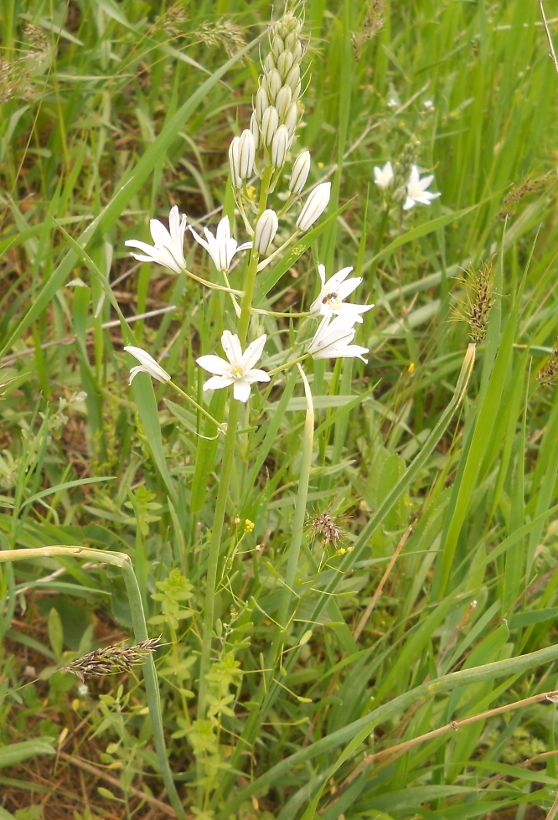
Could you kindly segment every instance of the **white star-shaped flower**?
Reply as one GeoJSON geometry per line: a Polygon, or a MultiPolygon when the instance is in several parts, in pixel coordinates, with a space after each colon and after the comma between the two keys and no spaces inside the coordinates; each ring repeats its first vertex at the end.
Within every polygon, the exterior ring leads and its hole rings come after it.
{"type": "Polygon", "coordinates": [[[434,178],[432,174],[421,179],[417,166],[413,164],[410,176],[407,186],[407,197],[403,206],[403,210],[408,210],[418,203],[429,205],[432,200],[440,196],[440,193],[432,193],[426,190],[434,178]]]}
{"type": "Polygon", "coordinates": [[[171,377],[158,363],[152,356],[141,348],[133,346],[125,346],[124,350],[131,354],[134,358],[140,362],[140,365],[132,367],[130,371],[130,375],[129,384],[131,384],[136,375],[141,372],[145,372],[153,378],[163,383],[170,381],[171,377]]]}
{"type": "Polygon", "coordinates": [[[374,172],[375,182],[378,187],[383,190],[387,189],[392,182],[394,177],[394,171],[391,162],[388,161],[383,168],[374,167],[374,172]]]}
{"type": "Polygon", "coordinates": [[[315,359],[357,357],[366,363],[363,354],[367,353],[368,349],[358,345],[351,344],[356,332],[353,325],[355,320],[349,317],[341,315],[335,317],[332,321],[329,315],[323,318],[307,351],[315,359]]]}
{"type": "Polygon", "coordinates": [[[170,211],[169,218],[169,230],[157,219],[150,219],[150,229],[154,246],[149,245],[141,241],[129,240],[125,242],[125,246],[137,248],[144,254],[130,253],[134,258],[142,262],[154,262],[179,274],[185,269],[186,265],[183,249],[187,218],[185,214],[180,216],[178,206],[173,206],[170,211]]]}
{"type": "Polygon", "coordinates": [[[356,277],[347,280],[347,275],[354,270],[352,266],[341,269],[325,283],[325,265],[319,264],[318,271],[322,286],[320,294],[310,307],[310,313],[315,316],[331,316],[335,314],[349,317],[352,323],[363,321],[361,314],[371,309],[375,305],[365,305],[346,303],[342,301],[353,292],[362,282],[362,278],[356,277]]]}
{"type": "Polygon", "coordinates": [[[256,382],[270,382],[270,375],[261,369],[254,369],[254,365],[261,358],[267,336],[263,335],[249,345],[243,353],[238,336],[226,330],[222,335],[221,342],[228,360],[227,361],[216,355],[204,355],[197,359],[197,364],[214,375],[204,384],[203,390],[211,390],[219,389],[234,385],[233,390],[234,398],[245,403],[250,395],[251,385],[256,382]]]}
{"type": "Polygon", "coordinates": [[[222,272],[228,271],[233,257],[237,253],[252,247],[251,241],[238,245],[237,241],[231,237],[229,217],[225,216],[219,223],[216,232],[215,236],[206,228],[204,228],[206,240],[200,237],[194,229],[190,226],[190,230],[199,244],[209,253],[217,269],[222,272]]]}

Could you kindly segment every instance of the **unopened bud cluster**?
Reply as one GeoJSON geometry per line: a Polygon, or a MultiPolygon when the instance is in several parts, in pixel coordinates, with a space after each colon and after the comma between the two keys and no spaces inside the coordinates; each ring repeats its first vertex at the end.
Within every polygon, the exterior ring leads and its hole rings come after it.
{"type": "MultiPolygon", "coordinates": [[[[267,196],[274,192],[282,176],[288,155],[296,136],[296,131],[302,109],[300,99],[302,88],[301,63],[306,51],[301,42],[303,22],[290,8],[272,28],[269,41],[270,51],[262,60],[263,71],[255,97],[250,126],[232,140],[229,150],[231,179],[237,205],[253,240],[253,250],[260,256],[269,255],[279,228],[279,218],[286,213],[307,184],[311,166],[310,152],[306,150],[299,153],[293,160],[285,203],[278,212],[265,206],[267,196]],[[255,175],[262,180],[263,199],[255,197],[246,182],[255,175]],[[248,219],[247,210],[257,215],[255,225],[248,219]]],[[[319,185],[309,194],[296,221],[296,232],[306,232],[323,213],[329,203],[331,184],[327,182],[319,185]]]]}
{"type": "Polygon", "coordinates": [[[302,91],[301,62],[304,55],[304,49],[300,40],[302,21],[291,12],[287,12],[274,26],[270,39],[270,51],[263,61],[263,73],[254,101],[254,110],[251,118],[250,127],[232,141],[229,154],[233,184],[238,188],[255,172],[261,177],[265,168],[270,166],[275,170],[282,169],[294,137],[299,118],[298,101],[302,91]],[[263,150],[263,165],[261,169],[255,160],[258,149],[263,150]]]}

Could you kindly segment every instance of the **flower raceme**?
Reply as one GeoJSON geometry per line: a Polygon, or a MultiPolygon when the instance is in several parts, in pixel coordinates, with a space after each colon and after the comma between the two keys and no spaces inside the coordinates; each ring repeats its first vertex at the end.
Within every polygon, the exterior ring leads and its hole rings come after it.
{"type": "Polygon", "coordinates": [[[246,402],[249,398],[252,384],[256,382],[270,382],[270,377],[265,371],[253,368],[262,355],[267,336],[265,334],[252,342],[243,353],[238,335],[225,330],[220,340],[228,360],[227,361],[216,355],[204,355],[197,359],[198,365],[214,375],[204,384],[203,389],[208,390],[220,389],[233,385],[233,395],[236,400],[246,402]]]}
{"type": "Polygon", "coordinates": [[[354,326],[355,318],[345,315],[339,315],[332,319],[329,315],[323,318],[308,348],[308,353],[315,359],[340,358],[348,358],[357,357],[367,363],[363,355],[368,352],[368,348],[351,344],[356,332],[354,326]]]}
{"type": "Polygon", "coordinates": [[[320,294],[310,307],[310,313],[315,316],[331,317],[335,314],[347,317],[353,323],[363,321],[361,314],[371,309],[375,305],[365,305],[346,303],[342,301],[349,296],[361,283],[363,278],[357,277],[347,279],[348,274],[352,272],[353,266],[341,269],[326,282],[325,277],[325,266],[320,264],[318,270],[322,286],[320,294]]]}
{"type": "Polygon", "coordinates": [[[178,274],[182,272],[186,266],[183,249],[187,218],[185,214],[180,216],[178,206],[173,206],[170,211],[169,218],[169,230],[157,219],[150,219],[150,230],[154,245],[152,246],[144,242],[135,240],[127,240],[124,245],[142,250],[142,254],[131,252],[132,256],[140,262],[154,262],[178,274]]]}
{"type": "Polygon", "coordinates": [[[408,210],[418,203],[429,205],[432,200],[440,196],[440,193],[433,193],[426,190],[434,178],[432,174],[421,179],[417,165],[412,165],[410,177],[407,186],[407,197],[403,206],[403,210],[408,210]]]}
{"type": "Polygon", "coordinates": [[[130,370],[129,384],[131,384],[136,375],[141,372],[145,372],[153,378],[161,382],[165,383],[171,380],[171,376],[164,370],[152,356],[141,348],[133,346],[125,346],[123,349],[140,362],[140,365],[132,367],[130,370]]]}
{"type": "Polygon", "coordinates": [[[221,272],[227,272],[235,254],[241,251],[249,249],[253,246],[251,241],[238,245],[237,241],[231,237],[230,224],[228,216],[225,216],[218,224],[215,237],[206,227],[204,231],[206,238],[204,241],[190,225],[189,228],[195,239],[208,253],[211,257],[217,269],[221,272]]]}

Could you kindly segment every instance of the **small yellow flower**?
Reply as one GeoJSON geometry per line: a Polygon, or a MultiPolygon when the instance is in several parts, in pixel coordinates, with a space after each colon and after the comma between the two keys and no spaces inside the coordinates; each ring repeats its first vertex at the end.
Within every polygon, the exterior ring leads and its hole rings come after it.
{"type": "Polygon", "coordinates": [[[255,527],[254,523],[248,519],[246,519],[245,522],[245,532],[249,532],[248,533],[253,531],[255,527]]]}

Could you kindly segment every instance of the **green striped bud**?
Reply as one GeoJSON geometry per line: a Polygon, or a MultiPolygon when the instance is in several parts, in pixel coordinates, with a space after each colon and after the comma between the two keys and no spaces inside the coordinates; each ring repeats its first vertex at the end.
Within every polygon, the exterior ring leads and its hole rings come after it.
{"type": "Polygon", "coordinates": [[[284,122],[291,138],[294,134],[299,120],[299,111],[296,102],[292,102],[284,118],[284,122]]]}
{"type": "Polygon", "coordinates": [[[274,106],[269,106],[265,111],[262,118],[261,131],[262,140],[265,146],[270,146],[276,131],[279,126],[279,118],[277,110],[274,106]]]}
{"type": "Polygon", "coordinates": [[[289,107],[290,107],[292,99],[292,89],[288,86],[283,86],[279,91],[276,98],[275,105],[279,115],[280,120],[284,120],[289,107]]]}
{"type": "Polygon", "coordinates": [[[248,179],[252,174],[254,165],[256,146],[251,131],[246,129],[241,134],[238,146],[239,158],[239,163],[238,174],[241,179],[248,179]]]}
{"type": "Polygon", "coordinates": [[[256,150],[259,148],[260,138],[260,134],[259,127],[255,111],[251,114],[250,126],[250,130],[252,134],[256,150]]]}
{"type": "Polygon", "coordinates": [[[255,103],[255,112],[258,121],[261,125],[264,113],[269,106],[269,98],[265,87],[261,85],[256,94],[255,103]]]}
{"type": "Polygon", "coordinates": [[[256,226],[254,248],[259,254],[264,255],[268,252],[270,246],[274,239],[278,229],[278,219],[277,215],[273,209],[267,209],[261,215],[256,226]]]}
{"type": "Polygon", "coordinates": [[[280,125],[274,135],[271,146],[271,163],[276,168],[282,168],[285,162],[289,145],[289,136],[288,131],[285,125],[280,125]]]}
{"type": "Polygon", "coordinates": [[[278,69],[272,69],[265,77],[263,81],[265,85],[268,94],[269,100],[274,105],[278,93],[282,86],[281,76],[277,70],[278,69]]]}
{"type": "Polygon", "coordinates": [[[293,64],[294,60],[292,52],[288,51],[284,51],[280,56],[277,62],[277,68],[282,78],[285,78],[290,70],[293,64]]]}

